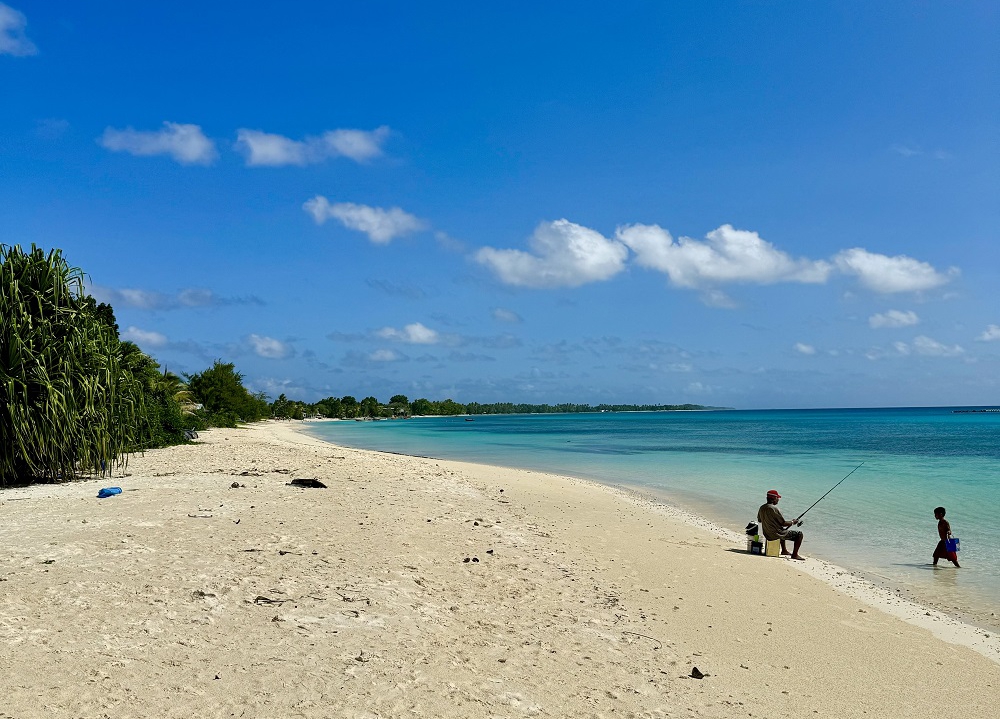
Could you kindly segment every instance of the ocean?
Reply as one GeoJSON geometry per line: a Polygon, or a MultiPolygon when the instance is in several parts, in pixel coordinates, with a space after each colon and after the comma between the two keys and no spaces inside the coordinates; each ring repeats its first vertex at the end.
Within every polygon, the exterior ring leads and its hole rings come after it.
{"type": "Polygon", "coordinates": [[[977,624],[997,628],[1000,597],[1000,412],[966,411],[974,408],[888,408],[884,409],[748,410],[527,415],[477,415],[473,417],[424,417],[401,421],[309,423],[309,432],[315,436],[345,446],[546,471],[629,488],[696,513],[741,534],[770,489],[778,489],[785,518],[796,517],[862,462],[861,467],[805,515],[803,554],[820,557],[921,602],[977,624]],[[961,539],[960,570],[943,560],[938,570],[929,566],[937,538],[933,508],[945,505],[954,534],[961,539]]]}

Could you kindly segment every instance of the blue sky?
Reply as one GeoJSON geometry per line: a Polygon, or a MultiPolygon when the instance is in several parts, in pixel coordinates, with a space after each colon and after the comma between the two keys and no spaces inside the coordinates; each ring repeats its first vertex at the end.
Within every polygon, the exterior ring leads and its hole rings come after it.
{"type": "Polygon", "coordinates": [[[1000,403],[1000,248],[1000,11],[993,2],[415,3],[148,3],[5,0],[0,12],[0,243],[58,247],[89,276],[90,292],[114,305],[123,334],[177,373],[201,371],[217,358],[235,362],[252,389],[309,400],[347,394],[473,401],[695,403],[741,407],[880,406],[1000,403]]]}

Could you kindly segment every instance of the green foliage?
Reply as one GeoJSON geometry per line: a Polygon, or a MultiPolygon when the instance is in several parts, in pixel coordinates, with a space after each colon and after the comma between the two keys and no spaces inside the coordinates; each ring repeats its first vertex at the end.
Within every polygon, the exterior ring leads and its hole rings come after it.
{"type": "Polygon", "coordinates": [[[411,411],[413,415],[430,415],[435,414],[433,405],[427,398],[421,398],[414,400],[411,404],[411,411]]]}
{"type": "Polygon", "coordinates": [[[344,406],[341,400],[335,397],[329,397],[316,403],[313,407],[313,413],[323,417],[332,418],[340,418],[344,417],[344,406]]]}
{"type": "Polygon", "coordinates": [[[391,416],[408,416],[410,413],[410,407],[408,398],[404,395],[395,395],[390,399],[388,408],[391,416]]]}
{"type": "Polygon", "coordinates": [[[353,418],[359,416],[360,408],[359,404],[355,397],[348,395],[341,398],[341,402],[343,409],[343,418],[353,418]]]}
{"type": "Polygon", "coordinates": [[[467,410],[465,405],[455,402],[451,399],[447,399],[442,401],[431,401],[424,398],[420,398],[411,403],[410,408],[413,415],[452,415],[465,414],[467,410]]]}
{"type": "Polygon", "coordinates": [[[371,395],[358,402],[355,397],[348,395],[341,398],[329,397],[312,404],[291,400],[283,394],[271,406],[272,415],[276,418],[300,418],[304,416],[317,416],[333,418],[395,418],[424,415],[448,416],[453,415],[472,414],[589,413],[593,412],[690,410],[709,409],[701,405],[688,404],[674,405],[655,405],[605,404],[593,406],[587,404],[565,403],[555,405],[518,403],[462,404],[450,399],[435,401],[424,398],[419,398],[410,402],[404,394],[393,395],[386,406],[371,395]]]}
{"type": "Polygon", "coordinates": [[[283,392],[271,405],[271,415],[277,419],[290,419],[293,405],[289,401],[283,392]]]}
{"type": "Polygon", "coordinates": [[[286,395],[283,393],[270,405],[271,416],[277,419],[289,419],[300,420],[304,419],[306,413],[311,407],[304,402],[287,399],[286,395]]]}
{"type": "Polygon", "coordinates": [[[193,399],[204,407],[199,414],[199,418],[210,426],[235,427],[238,422],[255,422],[271,415],[271,409],[264,394],[254,395],[247,390],[242,383],[243,376],[235,370],[235,365],[216,360],[212,367],[203,372],[188,376],[188,387],[193,399]]]}
{"type": "Polygon", "coordinates": [[[185,420],[184,407],[181,403],[189,394],[187,388],[177,376],[165,371],[161,374],[158,364],[131,342],[121,342],[119,348],[123,367],[134,377],[142,396],[141,409],[136,418],[136,449],[140,450],[185,443],[184,431],[192,426],[190,422],[185,420]]]}
{"type": "Polygon", "coordinates": [[[367,417],[374,417],[381,416],[380,407],[381,407],[378,401],[375,397],[370,396],[363,399],[360,404],[360,416],[367,417]]]}
{"type": "Polygon", "coordinates": [[[138,436],[136,419],[142,410],[142,388],[124,363],[113,318],[83,293],[82,271],[69,266],[58,249],[47,253],[33,245],[29,252],[17,247],[0,246],[0,406],[0,486],[35,479],[52,480],[72,478],[80,472],[102,473],[127,462],[127,453],[137,445],[138,436]]]}

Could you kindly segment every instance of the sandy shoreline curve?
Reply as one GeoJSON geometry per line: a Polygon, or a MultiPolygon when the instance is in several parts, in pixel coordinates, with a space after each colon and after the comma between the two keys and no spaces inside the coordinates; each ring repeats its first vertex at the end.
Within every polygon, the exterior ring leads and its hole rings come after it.
{"type": "Polygon", "coordinates": [[[6,692],[0,716],[316,717],[493,716],[772,717],[785,714],[848,717],[994,716],[1000,693],[1000,641],[991,633],[896,597],[824,561],[798,563],[746,555],[738,534],[622,489],[551,474],[342,448],[312,437],[291,423],[265,422],[239,429],[207,431],[196,444],[153,451],[133,459],[122,477],[0,491],[0,665],[6,692]],[[328,489],[304,489],[288,484],[294,478],[318,478],[328,489]],[[96,499],[97,488],[113,484],[126,490],[116,497],[96,499]]]}

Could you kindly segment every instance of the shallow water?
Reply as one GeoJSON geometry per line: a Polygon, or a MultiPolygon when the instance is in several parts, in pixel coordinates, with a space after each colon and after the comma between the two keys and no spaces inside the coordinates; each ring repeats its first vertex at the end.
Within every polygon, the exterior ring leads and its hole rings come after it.
{"type": "Polygon", "coordinates": [[[907,408],[897,409],[800,410],[519,415],[417,418],[405,421],[309,423],[311,434],[347,446],[548,471],[633,487],[690,509],[738,532],[754,518],[768,488],[782,493],[780,507],[788,519],[802,512],[860,463],[861,467],[806,515],[804,552],[862,572],[917,599],[973,620],[995,625],[990,616],[1000,604],[1000,527],[995,516],[1000,504],[1000,413],[955,413],[952,408],[907,408]],[[945,505],[954,533],[962,539],[961,569],[928,566],[937,538],[933,507],[945,505]]]}

